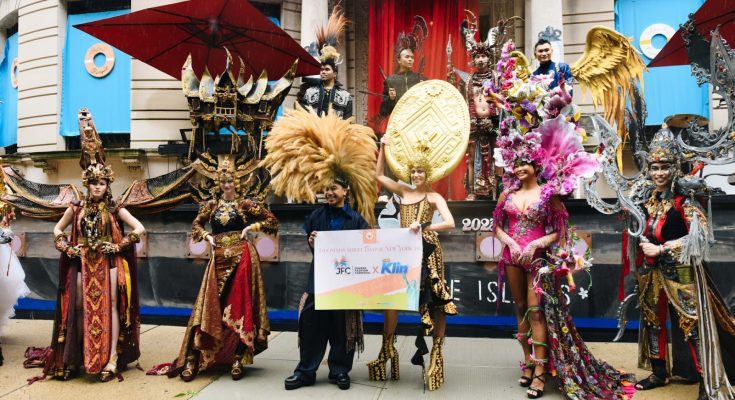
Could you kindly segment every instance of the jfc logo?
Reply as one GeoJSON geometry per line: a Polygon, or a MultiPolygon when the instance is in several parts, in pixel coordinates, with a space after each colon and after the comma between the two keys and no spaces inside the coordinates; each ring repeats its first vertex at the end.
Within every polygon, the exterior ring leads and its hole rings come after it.
{"type": "Polygon", "coordinates": [[[343,255],[340,259],[335,259],[334,264],[335,274],[338,275],[350,275],[351,273],[351,268],[347,260],[343,255]]]}

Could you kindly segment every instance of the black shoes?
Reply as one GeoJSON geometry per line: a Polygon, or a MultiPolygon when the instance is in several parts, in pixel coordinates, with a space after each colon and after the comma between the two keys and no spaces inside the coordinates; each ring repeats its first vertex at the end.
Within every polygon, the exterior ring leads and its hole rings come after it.
{"type": "Polygon", "coordinates": [[[341,373],[335,376],[331,376],[328,378],[330,383],[335,384],[342,390],[348,390],[350,387],[350,378],[348,374],[346,373],[341,373]]]}
{"type": "Polygon", "coordinates": [[[286,391],[287,390],[292,390],[297,389],[303,386],[310,386],[314,384],[313,382],[306,382],[302,381],[300,377],[298,375],[294,374],[285,379],[284,383],[286,391]]]}
{"type": "MultiPolygon", "coordinates": [[[[307,382],[303,380],[299,375],[294,374],[285,379],[284,384],[286,390],[292,390],[300,388],[303,386],[312,386],[315,382],[307,382]]],[[[350,376],[346,373],[342,373],[334,376],[329,375],[328,379],[330,383],[335,384],[342,390],[346,390],[350,388],[350,376]]]]}

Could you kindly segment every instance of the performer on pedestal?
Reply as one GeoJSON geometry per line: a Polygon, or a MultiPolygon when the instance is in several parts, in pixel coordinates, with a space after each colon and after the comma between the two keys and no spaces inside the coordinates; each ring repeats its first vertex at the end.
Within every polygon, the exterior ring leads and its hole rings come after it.
{"type": "MultiPolygon", "coordinates": [[[[425,20],[419,16],[414,16],[414,27],[410,33],[402,32],[399,35],[394,49],[396,58],[398,65],[398,71],[386,78],[384,82],[383,95],[383,100],[380,107],[380,116],[385,118],[389,117],[398,100],[414,85],[427,79],[421,73],[421,65],[417,74],[413,69],[415,58],[415,53],[420,50],[424,40],[428,34],[428,27],[425,20]]],[[[422,58],[422,65],[424,58],[422,58]]]]}
{"type": "Polygon", "coordinates": [[[306,79],[301,85],[297,100],[304,108],[310,107],[320,116],[325,115],[330,112],[330,108],[339,118],[348,119],[353,115],[353,100],[352,96],[337,79],[338,66],[344,61],[337,50],[340,39],[344,32],[346,26],[349,22],[344,15],[342,8],[338,4],[333,10],[326,27],[320,27],[317,31],[317,41],[311,45],[310,51],[319,53],[317,57],[321,63],[320,78],[318,82],[306,79]]]}
{"type": "MultiPolygon", "coordinates": [[[[271,186],[275,193],[298,201],[315,202],[317,192],[323,192],[327,203],[319,206],[309,215],[304,226],[309,247],[313,252],[314,241],[320,231],[367,229],[375,222],[376,181],[372,171],[375,164],[375,136],[372,129],[345,121],[332,114],[320,117],[313,113],[298,107],[290,110],[276,122],[266,141],[267,155],[263,162],[272,174],[271,186]]],[[[312,260],[306,292],[302,296],[299,308],[299,344],[300,360],[292,375],[285,379],[285,390],[291,390],[313,385],[328,344],[330,348],[328,357],[329,381],[343,390],[350,389],[350,377],[355,351],[361,352],[363,348],[362,312],[358,310],[315,310],[314,286],[315,266],[312,260]]]]}
{"type": "Polygon", "coordinates": [[[558,63],[552,61],[553,50],[550,42],[545,39],[539,39],[534,46],[534,54],[540,64],[538,68],[533,73],[533,75],[549,75],[552,79],[548,87],[550,90],[556,88],[559,84],[561,78],[571,87],[572,77],[572,70],[568,64],[560,62],[558,63]]]}
{"type": "Polygon", "coordinates": [[[466,200],[473,200],[490,197],[496,185],[495,168],[493,160],[493,151],[497,134],[497,127],[498,110],[494,102],[488,101],[483,94],[486,85],[498,83],[491,63],[494,51],[487,42],[476,42],[472,40],[467,42],[474,69],[466,84],[466,100],[469,107],[471,125],[469,145],[467,151],[467,162],[466,189],[468,194],[466,200]]]}
{"type": "Polygon", "coordinates": [[[183,381],[192,381],[199,372],[217,364],[231,365],[230,374],[233,380],[240,380],[244,375],[244,365],[252,364],[254,356],[267,348],[267,337],[270,332],[270,326],[267,314],[265,289],[257,250],[248,235],[256,232],[277,233],[278,221],[270,211],[256,200],[247,199],[241,186],[245,179],[237,165],[230,160],[229,156],[217,164],[212,157],[202,157],[211,163],[216,175],[212,176],[215,188],[214,195],[211,199],[200,204],[198,213],[192,224],[192,240],[197,241],[206,240],[211,245],[212,255],[205,271],[203,280],[188,323],[179,355],[172,365],[154,367],[156,375],[166,373],[170,378],[179,375],[183,381]],[[207,222],[212,226],[210,232],[205,229],[207,222]]]}

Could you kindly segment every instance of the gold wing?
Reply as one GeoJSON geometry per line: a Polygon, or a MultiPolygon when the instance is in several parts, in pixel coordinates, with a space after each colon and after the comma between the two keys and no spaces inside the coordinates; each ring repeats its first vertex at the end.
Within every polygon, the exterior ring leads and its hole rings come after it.
{"type": "Polygon", "coordinates": [[[604,118],[611,124],[617,124],[618,133],[624,142],[627,136],[624,120],[627,100],[636,85],[640,85],[642,94],[643,84],[642,72],[647,69],[641,58],[629,39],[616,31],[602,26],[595,26],[587,34],[584,55],[571,66],[574,78],[581,84],[583,93],[588,90],[592,95],[594,107],[602,106],[604,110],[604,118]]]}

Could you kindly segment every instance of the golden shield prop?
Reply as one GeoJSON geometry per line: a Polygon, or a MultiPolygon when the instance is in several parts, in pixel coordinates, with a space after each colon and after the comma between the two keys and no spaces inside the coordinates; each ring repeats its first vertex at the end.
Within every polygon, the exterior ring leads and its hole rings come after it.
{"type": "Polygon", "coordinates": [[[439,80],[428,80],[415,85],[404,94],[396,105],[390,117],[386,132],[390,143],[385,149],[386,160],[393,173],[403,182],[410,182],[410,166],[415,159],[424,158],[431,167],[427,181],[434,182],[446,176],[462,161],[468,146],[470,127],[470,117],[468,107],[462,94],[448,82],[439,80]]]}

